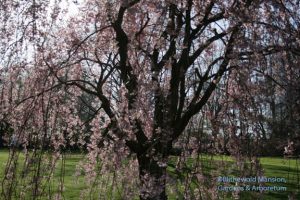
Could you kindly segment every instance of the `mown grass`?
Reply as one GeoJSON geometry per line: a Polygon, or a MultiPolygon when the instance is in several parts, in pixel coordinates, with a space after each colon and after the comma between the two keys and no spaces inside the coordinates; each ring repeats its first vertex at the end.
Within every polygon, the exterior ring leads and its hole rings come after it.
{"type": "MultiPolygon", "coordinates": [[[[61,161],[57,162],[59,163],[54,173],[52,180],[47,184],[46,185],[47,187],[43,189],[46,190],[52,190],[51,194],[55,196],[55,191],[58,191],[60,186],[60,182],[63,182],[64,186],[64,191],[63,195],[64,199],[68,200],[71,199],[80,199],[80,192],[83,190],[88,189],[88,187],[84,182],[84,177],[82,176],[76,177],[74,176],[76,168],[76,165],[83,159],[83,155],[79,154],[70,154],[65,156],[66,162],[65,160],[64,168],[62,168],[61,161]],[[60,175],[64,174],[64,176],[60,175]]],[[[9,154],[8,150],[0,150],[0,178],[1,182],[2,182],[4,175],[5,166],[6,166],[9,155],[9,154]]],[[[19,155],[19,163],[23,163],[24,161],[24,156],[21,152],[19,155]]],[[[29,200],[31,194],[28,194],[27,197],[29,200]]],[[[23,167],[20,165],[17,166],[21,169],[23,167]]],[[[0,199],[2,199],[1,196],[0,199]]]]}
{"type": "MultiPolygon", "coordinates": [[[[245,191],[241,192],[241,199],[250,199],[248,200],[257,199],[264,199],[262,200],[269,199],[300,199],[300,159],[287,159],[275,157],[263,157],[259,159],[262,167],[262,172],[263,172],[262,176],[269,177],[273,177],[284,178],[286,181],[286,183],[282,182],[267,183],[263,186],[269,186],[286,187],[286,191],[265,191],[261,193],[259,192],[252,192],[254,191],[249,192],[245,191]]],[[[242,177],[247,176],[240,171],[230,168],[231,167],[237,164],[229,157],[222,157],[220,156],[215,158],[215,160],[220,160],[222,158],[225,171],[226,171],[225,175],[228,176],[242,177]]],[[[228,193],[224,192],[224,199],[233,199],[228,193]]],[[[258,183],[251,184],[258,186],[258,183]]],[[[251,166],[247,162],[246,165],[251,166]]],[[[254,176],[249,174],[248,174],[248,176],[254,176]]]]}
{"type": "MultiPolygon", "coordinates": [[[[107,189],[106,194],[101,194],[94,190],[91,190],[84,180],[84,176],[74,176],[76,169],[76,165],[84,158],[84,154],[75,153],[65,154],[65,161],[64,168],[62,168],[61,161],[57,168],[53,176],[53,180],[48,183],[46,190],[56,191],[59,189],[61,180],[64,184],[63,198],[67,200],[77,200],[81,199],[81,191],[85,190],[89,197],[89,199],[98,199],[100,195],[102,195],[100,199],[112,199],[113,195],[115,199],[122,199],[122,192],[112,188],[110,185],[111,178],[107,177],[101,177],[103,183],[107,185],[107,189]]],[[[248,191],[241,192],[241,199],[289,199],[289,197],[295,199],[300,199],[300,188],[299,184],[300,180],[300,161],[295,159],[274,158],[268,157],[262,157],[260,161],[263,171],[263,175],[267,177],[281,177],[286,179],[287,183],[266,183],[266,186],[283,186],[287,188],[287,191],[266,191],[262,193],[258,192],[248,191]]],[[[203,183],[208,187],[215,184],[219,185],[223,183],[217,183],[216,177],[220,176],[237,177],[242,177],[246,175],[236,168],[236,163],[230,156],[214,156],[202,155],[199,159],[199,161],[202,165],[203,174],[207,177],[207,181],[203,183]]],[[[183,199],[183,185],[182,181],[184,177],[176,173],[172,165],[174,166],[175,162],[171,159],[168,171],[171,177],[178,180],[178,189],[177,193],[172,193],[169,189],[169,199],[183,199]]],[[[2,180],[5,167],[9,154],[7,150],[0,150],[0,180],[2,180]]],[[[225,192],[219,191],[219,195],[221,199],[233,199],[232,192],[225,192]]],[[[186,162],[186,167],[192,167],[196,161],[192,159],[188,159],[186,162]]],[[[20,164],[25,157],[20,153],[20,164]]],[[[246,163],[245,169],[250,166],[249,163],[246,163]]],[[[195,184],[191,187],[198,187],[199,185],[195,184]]],[[[31,199],[29,193],[27,199],[31,199]]],[[[49,199],[45,197],[41,199],[49,199]]]]}

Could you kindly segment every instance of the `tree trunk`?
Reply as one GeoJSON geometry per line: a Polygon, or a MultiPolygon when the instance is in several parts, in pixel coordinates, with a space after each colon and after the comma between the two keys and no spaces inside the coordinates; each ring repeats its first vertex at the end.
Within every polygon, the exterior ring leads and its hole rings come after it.
{"type": "Polygon", "coordinates": [[[144,155],[138,155],[139,169],[139,176],[141,185],[140,192],[140,199],[143,200],[167,200],[166,191],[166,166],[167,165],[162,162],[157,161],[156,157],[155,156],[147,157],[147,155],[142,154],[144,155]]]}

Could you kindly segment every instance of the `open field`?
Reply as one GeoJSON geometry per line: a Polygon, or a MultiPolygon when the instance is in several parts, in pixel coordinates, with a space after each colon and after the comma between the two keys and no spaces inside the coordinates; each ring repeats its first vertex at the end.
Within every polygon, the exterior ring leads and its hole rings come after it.
{"type": "MultiPolygon", "coordinates": [[[[271,177],[276,177],[286,181],[286,182],[279,181],[272,183],[266,183],[262,185],[266,187],[273,186],[279,187],[274,191],[266,191],[262,193],[258,192],[248,191],[247,192],[244,186],[245,191],[241,192],[241,199],[250,199],[248,200],[257,199],[300,199],[300,161],[295,159],[287,159],[276,157],[261,157],[260,161],[263,171],[262,176],[270,178],[271,177]]],[[[243,172],[239,171],[235,168],[237,163],[230,157],[226,156],[212,156],[214,157],[203,156],[202,161],[207,169],[207,176],[214,174],[214,178],[218,176],[231,178],[234,177],[241,177],[239,178],[249,177],[256,178],[256,182],[259,178],[254,175],[246,175],[242,174],[243,172]]],[[[221,192],[223,199],[233,199],[231,193],[227,191],[221,192]]],[[[245,185],[257,186],[259,185],[251,182],[245,182],[245,185]]],[[[249,163],[246,163],[246,169],[250,167],[249,163]]],[[[223,183],[217,183],[217,185],[222,186],[225,184],[223,183]]],[[[235,186],[235,183],[230,183],[232,184],[228,186],[235,186]]],[[[217,181],[215,178],[213,181],[217,181]]]]}
{"type": "MultiPolygon", "coordinates": [[[[289,195],[296,199],[300,199],[300,185],[299,187],[300,175],[299,160],[291,159],[275,158],[265,157],[260,159],[264,173],[263,175],[267,177],[279,177],[285,179],[286,183],[281,182],[273,183],[268,183],[264,186],[271,186],[286,187],[286,191],[272,191],[274,192],[267,191],[262,194],[258,192],[248,191],[241,192],[242,199],[288,199],[289,195]]],[[[86,189],[86,191],[91,193],[91,199],[98,199],[93,194],[93,190],[89,191],[83,176],[74,177],[76,166],[83,157],[85,155],[79,154],[69,154],[65,156],[65,161],[64,176],[63,180],[64,184],[64,190],[63,197],[68,200],[75,199],[73,200],[80,199],[81,191],[86,189]]],[[[229,156],[215,156],[213,157],[204,155],[200,157],[200,162],[203,163],[203,172],[208,177],[213,177],[210,182],[214,182],[218,185],[224,185],[217,182],[215,177],[219,176],[226,177],[244,177],[234,167],[235,163],[229,156]],[[223,170],[220,170],[220,166],[222,166],[223,170]]],[[[112,193],[112,189],[109,185],[110,181],[108,177],[103,183],[107,183],[107,194],[103,194],[102,199],[112,199],[112,197],[121,199],[121,192],[115,189],[114,189],[112,193]]],[[[55,190],[55,189],[59,187],[59,181],[62,181],[61,176],[61,166],[58,166],[56,171],[54,174],[54,178],[49,187],[55,190]]],[[[0,150],[0,163],[1,167],[0,178],[3,179],[3,175],[8,155],[8,150],[0,150]]],[[[170,176],[180,181],[180,179],[172,167],[172,162],[168,169],[170,176]]],[[[219,191],[223,199],[232,199],[230,192],[225,192],[219,191]]],[[[179,195],[172,194],[169,189],[169,199],[183,199],[179,195]]],[[[187,166],[191,166],[193,164],[193,160],[187,160],[187,166]]],[[[197,183],[193,186],[197,187],[197,183]]],[[[20,159],[23,159],[22,154],[20,159]]],[[[234,184],[230,185],[234,187],[234,184]]]]}

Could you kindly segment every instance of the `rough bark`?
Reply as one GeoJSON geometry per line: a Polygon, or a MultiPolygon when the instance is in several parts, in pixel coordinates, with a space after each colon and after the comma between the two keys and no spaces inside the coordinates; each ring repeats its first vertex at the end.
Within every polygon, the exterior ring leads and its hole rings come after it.
{"type": "Polygon", "coordinates": [[[139,169],[139,176],[141,185],[140,190],[140,199],[143,200],[165,200],[167,199],[166,190],[166,167],[167,166],[160,162],[158,157],[156,161],[156,156],[149,156],[148,154],[144,154],[142,155],[138,155],[139,169]]]}

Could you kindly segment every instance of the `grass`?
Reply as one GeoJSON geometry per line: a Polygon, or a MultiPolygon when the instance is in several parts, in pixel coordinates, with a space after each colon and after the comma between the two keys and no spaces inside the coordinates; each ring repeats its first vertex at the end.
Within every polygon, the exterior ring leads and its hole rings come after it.
{"type": "Polygon", "coordinates": [[[284,178],[287,182],[282,182],[266,183],[265,186],[269,186],[286,187],[286,191],[266,191],[262,194],[258,192],[242,192],[242,199],[289,199],[289,197],[292,199],[300,199],[300,184],[299,186],[300,180],[300,164],[299,160],[293,159],[288,159],[268,157],[264,157],[259,159],[262,166],[263,176],[268,177],[273,177],[284,178]]]}
{"type": "MultiPolygon", "coordinates": [[[[90,198],[88,199],[98,199],[98,195],[102,195],[100,199],[112,199],[112,195],[116,199],[122,199],[122,192],[110,186],[111,180],[109,177],[100,177],[100,184],[108,184],[107,191],[100,191],[94,190],[90,190],[84,179],[84,176],[75,177],[76,165],[83,159],[84,155],[76,153],[65,155],[65,164],[63,169],[61,164],[59,164],[53,176],[53,180],[44,185],[47,185],[46,190],[57,191],[60,186],[60,181],[64,181],[64,188],[63,197],[67,200],[73,200],[82,199],[81,194],[84,189],[90,198]],[[64,171],[64,177],[60,176],[64,171]]],[[[285,191],[267,191],[262,193],[245,191],[241,192],[241,199],[287,199],[292,196],[295,199],[300,199],[300,188],[299,184],[300,180],[300,171],[299,167],[300,161],[295,159],[289,159],[266,157],[262,157],[260,161],[263,171],[263,175],[267,177],[281,177],[286,179],[287,183],[267,183],[266,186],[283,186],[288,189],[285,191]]],[[[236,168],[236,162],[231,157],[225,156],[210,156],[204,155],[199,158],[202,165],[203,172],[208,179],[206,183],[208,187],[215,184],[222,185],[222,184],[216,182],[216,176],[241,177],[246,177],[251,175],[244,174],[236,168]]],[[[181,181],[183,177],[179,177],[175,172],[174,168],[170,167],[167,169],[172,177],[177,180],[179,189],[176,194],[169,191],[169,199],[182,199],[183,194],[183,184],[181,181]]],[[[2,180],[5,167],[8,157],[8,150],[0,150],[0,179],[2,180]]],[[[231,192],[225,192],[219,191],[219,197],[222,199],[233,199],[231,192]]],[[[195,160],[191,159],[186,160],[187,166],[192,166],[195,160]]],[[[20,153],[20,163],[24,160],[24,156],[20,153]]],[[[245,168],[250,167],[249,163],[246,163],[245,168]]],[[[198,187],[196,183],[192,187],[198,187]]],[[[30,199],[30,193],[26,196],[30,199]]],[[[171,158],[170,164],[174,163],[171,158]]],[[[43,199],[48,199],[48,197],[44,197],[43,199]]],[[[54,195],[55,192],[50,194],[54,195]]]]}
{"type": "MultiPolygon", "coordinates": [[[[59,184],[61,180],[64,184],[64,191],[63,195],[66,200],[73,199],[80,199],[80,192],[85,189],[88,189],[88,186],[84,184],[84,180],[83,176],[75,178],[74,173],[75,175],[76,165],[83,159],[83,155],[77,154],[73,154],[71,155],[66,156],[66,160],[63,171],[64,175],[63,181],[61,177],[62,171],[61,165],[62,167],[61,162],[58,163],[60,163],[57,167],[55,172],[53,176],[53,181],[50,181],[48,185],[47,183],[47,188],[44,189],[48,190],[52,190],[55,191],[59,189],[60,185],[59,184]],[[78,184],[75,183],[77,182],[78,184]]],[[[7,162],[9,154],[7,150],[0,150],[0,164],[1,162],[0,180],[3,180],[3,177],[5,166],[7,162]]],[[[20,154],[19,158],[19,162],[22,163],[24,162],[24,155],[20,154]]],[[[30,199],[30,197],[27,198],[30,199]]]]}

